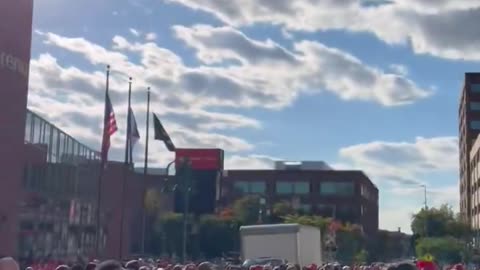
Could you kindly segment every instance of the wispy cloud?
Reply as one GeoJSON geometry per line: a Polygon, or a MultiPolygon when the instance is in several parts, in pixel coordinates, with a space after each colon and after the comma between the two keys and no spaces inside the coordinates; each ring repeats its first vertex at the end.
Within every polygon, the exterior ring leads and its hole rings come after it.
{"type": "Polygon", "coordinates": [[[229,25],[239,26],[259,24],[269,24],[282,27],[290,31],[310,31],[343,30],[351,32],[363,32],[372,33],[378,38],[389,44],[411,45],[412,49],[417,53],[426,54],[452,59],[469,59],[480,60],[480,54],[477,49],[480,43],[477,37],[476,23],[480,12],[480,0],[456,0],[423,1],[413,0],[389,1],[385,4],[365,5],[364,1],[355,0],[337,1],[316,1],[314,5],[311,0],[300,0],[294,1],[284,0],[272,1],[240,0],[223,1],[219,0],[164,0],[168,2],[175,2],[194,9],[210,13],[229,25]]]}

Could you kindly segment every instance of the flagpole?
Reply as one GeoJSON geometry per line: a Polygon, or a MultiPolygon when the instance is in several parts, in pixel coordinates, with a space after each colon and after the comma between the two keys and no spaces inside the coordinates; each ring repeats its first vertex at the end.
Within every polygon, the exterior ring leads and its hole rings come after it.
{"type": "MultiPolygon", "coordinates": [[[[97,258],[101,257],[100,256],[100,242],[101,220],[100,222],[101,216],[101,209],[102,189],[103,175],[106,159],[105,161],[102,154],[98,176],[97,189],[97,197],[96,220],[96,226],[95,249],[95,253],[97,258]]],[[[109,86],[110,66],[107,64],[106,77],[105,103],[104,118],[104,127],[102,139],[102,145],[105,135],[105,129],[107,125],[107,100],[108,96],[109,86]]]]}
{"type": "Polygon", "coordinates": [[[129,163],[129,155],[131,152],[130,146],[131,147],[130,137],[131,129],[131,116],[130,114],[131,100],[132,78],[130,76],[129,81],[128,99],[127,118],[127,127],[126,138],[125,159],[123,177],[122,185],[121,204],[121,214],[120,229],[119,260],[123,259],[124,226],[125,214],[125,194],[126,190],[127,178],[129,163]]]}
{"type": "Polygon", "coordinates": [[[145,254],[146,230],[146,215],[147,217],[145,201],[146,199],[147,180],[148,168],[148,157],[149,151],[148,153],[149,139],[149,126],[150,120],[149,122],[150,108],[150,87],[148,87],[147,92],[147,104],[146,125],[146,129],[145,148],[144,171],[143,194],[143,202],[142,225],[142,237],[141,235],[142,245],[142,254],[145,254]]]}

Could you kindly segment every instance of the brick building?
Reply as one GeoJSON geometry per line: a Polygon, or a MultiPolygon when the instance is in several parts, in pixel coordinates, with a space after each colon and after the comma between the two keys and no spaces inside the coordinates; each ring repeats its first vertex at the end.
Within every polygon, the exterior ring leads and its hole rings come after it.
{"type": "Polygon", "coordinates": [[[229,204],[238,197],[247,194],[255,194],[264,199],[268,210],[272,210],[273,205],[277,202],[289,202],[292,206],[305,212],[331,217],[344,221],[361,225],[367,234],[373,234],[377,232],[379,224],[378,189],[362,171],[334,170],[322,162],[304,162],[292,165],[278,161],[274,170],[224,170],[221,182],[221,198],[223,204],[229,204]]]}
{"type": "MultiPolygon", "coordinates": [[[[1,214],[17,221],[6,231],[12,244],[7,248],[2,245],[2,254],[7,254],[26,260],[47,258],[75,259],[79,255],[94,257],[97,228],[96,212],[97,208],[98,183],[100,168],[100,154],[79,142],[43,118],[31,111],[27,110],[25,125],[25,135],[23,147],[18,153],[22,153],[22,160],[17,161],[23,172],[15,179],[19,189],[13,189],[3,185],[0,191],[2,202],[7,195],[15,199],[18,208],[11,208],[1,214]]],[[[122,204],[124,209],[123,249],[121,254],[125,256],[140,251],[143,192],[144,187],[160,190],[166,176],[151,173],[145,177],[142,173],[126,170],[123,162],[109,162],[104,172],[101,190],[101,224],[100,229],[102,257],[116,258],[120,256],[120,243],[122,204]],[[122,198],[122,179],[126,172],[126,198],[122,198]]],[[[173,196],[164,195],[162,206],[166,209],[173,209],[173,196]]],[[[1,172],[6,171],[5,167],[0,167],[1,172]]]]}
{"type": "Polygon", "coordinates": [[[476,139],[480,133],[480,73],[466,73],[462,90],[459,107],[459,139],[460,177],[459,185],[460,193],[460,211],[464,219],[475,228],[479,228],[479,223],[478,216],[480,212],[480,202],[478,198],[478,189],[479,185],[476,178],[471,173],[479,174],[471,170],[477,166],[478,160],[478,147],[473,147],[476,139]]]}

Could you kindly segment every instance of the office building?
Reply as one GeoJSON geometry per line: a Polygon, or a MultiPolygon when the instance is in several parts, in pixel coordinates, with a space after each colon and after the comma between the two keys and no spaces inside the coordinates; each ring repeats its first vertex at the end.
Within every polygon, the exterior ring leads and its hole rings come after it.
{"type": "Polygon", "coordinates": [[[472,216],[477,215],[479,207],[478,201],[473,201],[472,195],[477,192],[478,186],[472,178],[472,164],[471,156],[474,157],[476,155],[471,155],[472,150],[475,140],[480,132],[480,73],[466,73],[460,100],[459,111],[459,147],[460,169],[460,179],[459,183],[460,195],[460,211],[465,221],[472,225],[472,216]]]}
{"type": "Polygon", "coordinates": [[[263,170],[224,170],[221,182],[221,204],[227,205],[242,196],[249,194],[254,194],[264,199],[270,212],[276,202],[288,202],[295,208],[304,212],[334,218],[342,221],[361,225],[365,233],[372,235],[378,231],[379,222],[378,197],[378,189],[362,171],[334,170],[323,162],[303,162],[295,164],[290,163],[277,163],[275,167],[281,169],[263,170]]]}

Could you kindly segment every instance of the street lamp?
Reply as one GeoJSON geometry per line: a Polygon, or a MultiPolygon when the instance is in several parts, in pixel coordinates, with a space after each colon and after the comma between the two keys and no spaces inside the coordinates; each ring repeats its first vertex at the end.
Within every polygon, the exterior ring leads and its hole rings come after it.
{"type": "Polygon", "coordinates": [[[426,184],[421,184],[420,186],[424,188],[424,205],[426,211],[428,209],[427,202],[427,188],[426,184]]]}
{"type": "MultiPolygon", "coordinates": [[[[142,215],[142,254],[145,255],[146,245],[146,201],[146,194],[144,191],[144,203],[143,201],[144,207],[142,215]]],[[[170,166],[176,161],[174,160],[169,163],[166,168],[166,176],[167,176],[165,180],[168,180],[169,170],[170,166]]],[[[147,175],[147,171],[145,169],[144,174],[146,176],[147,175]]],[[[146,178],[145,176],[144,182],[144,185],[146,185],[146,178]]],[[[164,188],[163,186],[162,189],[164,188]]]]}
{"type": "MultiPolygon", "coordinates": [[[[184,201],[183,214],[183,228],[182,251],[182,260],[184,264],[186,261],[187,233],[188,225],[189,203],[189,198],[192,191],[191,162],[189,158],[184,158],[179,162],[175,177],[173,180],[173,188],[169,189],[164,187],[163,190],[165,192],[176,192],[178,187],[180,192],[182,193],[184,201]]],[[[174,161],[168,164],[167,169],[167,176],[165,180],[165,186],[168,186],[168,171],[171,165],[175,163],[174,161]]]]}
{"type": "Polygon", "coordinates": [[[428,210],[427,199],[427,188],[426,184],[421,184],[420,186],[424,188],[424,204],[425,214],[424,229],[425,237],[428,237],[428,213],[426,211],[428,210]]]}

